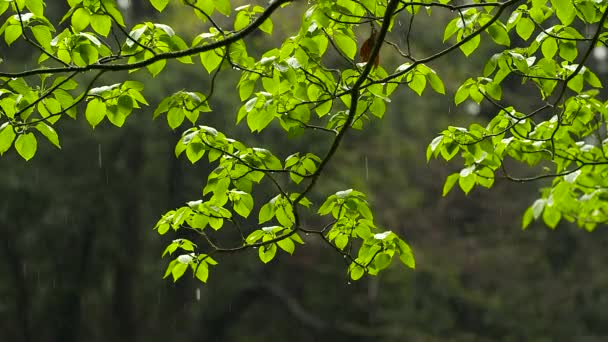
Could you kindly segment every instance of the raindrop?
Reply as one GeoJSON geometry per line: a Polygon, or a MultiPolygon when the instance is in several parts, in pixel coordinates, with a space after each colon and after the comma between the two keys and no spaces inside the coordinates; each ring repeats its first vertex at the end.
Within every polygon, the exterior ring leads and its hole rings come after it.
{"type": "Polygon", "coordinates": [[[348,280],[347,285],[351,285],[351,282],[349,281],[348,280]]]}
{"type": "Polygon", "coordinates": [[[598,63],[598,71],[602,73],[605,73],[608,69],[608,68],[604,62],[608,59],[608,48],[605,46],[599,46],[595,48],[594,48],[592,52],[593,57],[595,58],[598,63]]]}
{"type": "Polygon", "coordinates": [[[365,178],[367,182],[369,179],[369,175],[368,160],[367,156],[364,157],[365,163],[365,178]]]}
{"type": "Polygon", "coordinates": [[[473,102],[470,102],[469,100],[465,106],[465,111],[469,114],[473,116],[479,115],[481,109],[479,105],[473,102]]]}
{"type": "Polygon", "coordinates": [[[119,7],[122,9],[126,9],[130,8],[130,0],[118,0],[117,2],[119,7]]]}
{"type": "Polygon", "coordinates": [[[605,46],[598,46],[592,50],[592,54],[595,59],[599,61],[603,61],[607,59],[608,57],[608,48],[605,46]]]}
{"type": "Polygon", "coordinates": [[[98,167],[101,168],[102,168],[102,159],[101,144],[98,144],[98,167]]]}
{"type": "Polygon", "coordinates": [[[195,294],[196,292],[196,300],[199,301],[200,301],[201,295],[201,293],[200,288],[197,288],[195,294]]]}

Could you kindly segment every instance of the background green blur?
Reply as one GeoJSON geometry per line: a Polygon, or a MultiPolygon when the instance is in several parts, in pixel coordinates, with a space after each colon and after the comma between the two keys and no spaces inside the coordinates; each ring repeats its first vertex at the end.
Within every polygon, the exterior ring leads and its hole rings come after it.
{"type": "MultiPolygon", "coordinates": [[[[0,158],[0,341],[91,341],[499,341],[599,341],[608,336],[608,254],[604,249],[608,236],[602,226],[592,234],[565,223],[553,231],[536,222],[524,232],[520,225],[522,211],[533,202],[542,183],[519,184],[498,180],[492,190],[476,189],[467,197],[457,190],[441,198],[444,177],[458,170],[458,165],[425,160],[426,145],[447,125],[465,126],[474,121],[485,124],[495,109],[468,103],[455,107],[451,98],[462,80],[480,74],[484,63],[497,47],[484,44],[468,60],[458,51],[432,65],[446,83],[448,97],[427,90],[421,98],[404,86],[395,92],[383,120],[372,119],[363,131],[351,131],[311,199],[318,205],[326,195],[352,187],[367,193],[379,225],[398,233],[412,245],[418,264],[414,272],[397,263],[381,274],[350,284],[344,260],[312,237],[290,257],[282,253],[267,266],[259,262],[256,251],[218,257],[219,265],[212,268],[208,285],[186,276],[177,283],[161,279],[168,260],[160,259],[161,251],[176,235],[158,236],[152,229],[162,213],[200,197],[210,166],[173,157],[173,148],[185,126],[171,132],[163,116],[151,120],[156,103],[179,89],[207,92],[210,79],[202,67],[169,62],[166,70],[153,80],[145,71],[105,76],[100,83],[112,84],[129,77],[145,82],[144,94],[151,105],[131,115],[120,130],[105,121],[93,131],[82,117],[75,121],[65,117],[57,124],[62,146],[61,151],[41,140],[36,158],[26,163],[12,150],[0,158]]],[[[283,158],[297,150],[324,151],[330,141],[323,133],[311,133],[289,140],[278,126],[269,128],[261,135],[250,134],[245,124],[233,127],[239,103],[235,85],[239,75],[235,70],[224,70],[210,104],[214,110],[198,120],[254,146],[264,145],[283,158]]],[[[161,16],[144,0],[132,0],[125,14],[129,26],[145,20],[169,24],[188,42],[206,27],[176,1],[161,16]]],[[[411,38],[413,54],[422,57],[442,48],[443,27],[452,14],[435,9],[431,17],[421,13],[414,22],[411,38]]],[[[271,39],[259,32],[246,39],[250,54],[257,57],[297,31],[304,4],[282,8],[274,18],[275,32],[271,39]]],[[[25,43],[8,47],[0,42],[1,70],[22,70],[36,64],[25,43]]],[[[518,108],[527,109],[534,100],[516,79],[509,79],[503,97],[518,108]]],[[[65,13],[68,4],[48,0],[46,11],[54,24],[65,13]]],[[[403,45],[409,21],[399,21],[388,39],[403,45]]],[[[397,56],[385,45],[381,64],[390,70],[398,65],[397,56]]],[[[513,167],[513,172],[521,176],[531,171],[513,167]]],[[[360,43],[366,36],[365,27],[357,32],[360,43]]],[[[306,225],[321,224],[311,219],[306,225]]]]}

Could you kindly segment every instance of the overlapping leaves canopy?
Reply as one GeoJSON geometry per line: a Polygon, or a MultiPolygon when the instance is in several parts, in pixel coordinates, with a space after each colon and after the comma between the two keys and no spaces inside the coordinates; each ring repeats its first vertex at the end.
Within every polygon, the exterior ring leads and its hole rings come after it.
{"type": "MultiPolygon", "coordinates": [[[[469,100],[489,103],[496,113],[487,125],[474,124],[467,128],[449,127],[428,146],[427,158],[438,157],[450,160],[459,154],[465,168],[446,179],[444,196],[457,184],[466,194],[476,185],[491,187],[498,176],[515,181],[553,180],[523,216],[524,227],[538,217],[553,228],[564,218],[590,230],[607,221],[606,182],[608,167],[605,120],[608,113],[608,104],[601,99],[602,82],[588,65],[593,48],[605,46],[608,39],[606,2],[597,0],[514,0],[491,2],[376,0],[320,0],[304,4],[288,0],[238,6],[228,0],[184,0],[173,5],[187,7],[206,27],[189,43],[167,24],[148,22],[127,26],[116,0],[67,0],[71,8],[57,24],[45,17],[43,0],[0,1],[0,12],[4,19],[0,34],[7,45],[26,43],[37,56],[35,63],[23,70],[0,69],[0,154],[12,148],[27,161],[35,156],[41,137],[60,148],[60,119],[86,119],[93,129],[106,119],[119,128],[132,113],[148,105],[145,86],[136,80],[136,72],[147,72],[155,77],[164,71],[168,61],[175,60],[210,73],[210,84],[169,94],[154,108],[153,118],[164,116],[170,128],[184,130],[175,148],[175,156],[216,166],[207,177],[202,196],[162,215],[155,229],[162,235],[174,230],[178,236],[163,253],[173,256],[165,275],[177,280],[189,269],[203,282],[207,281],[210,266],[217,264],[222,255],[257,248],[260,260],[266,264],[281,250],[291,254],[303,241],[302,232],[316,236],[346,258],[351,279],[383,271],[396,256],[409,268],[415,264],[409,245],[392,231],[378,228],[365,194],[351,189],[329,194],[324,203],[316,204],[307,199],[350,129],[364,129],[368,120],[381,120],[397,91],[409,89],[422,96],[428,84],[436,93],[447,93],[439,72],[428,64],[454,53],[472,54],[484,39],[492,42],[500,50],[479,67],[480,76],[468,79],[454,92],[456,105],[469,100]],[[331,137],[323,155],[297,150],[286,156],[230,138],[218,127],[204,126],[203,113],[215,110],[210,103],[218,76],[230,68],[240,71],[240,79],[234,86],[240,97],[240,107],[232,109],[236,124],[246,124],[251,132],[263,133],[271,125],[279,125],[288,136],[299,136],[315,129],[331,137]],[[273,35],[272,17],[281,11],[299,10],[303,5],[300,28],[259,57],[248,54],[248,38],[257,30],[273,35]],[[435,51],[423,56],[411,47],[413,18],[444,10],[452,16],[435,51]],[[517,108],[518,99],[503,97],[502,84],[515,80],[529,87],[538,104],[533,110],[517,108]],[[396,19],[411,23],[402,45],[388,40],[396,19]],[[539,172],[536,176],[521,178],[509,173],[507,167],[514,162],[525,163],[539,172]],[[233,229],[237,237],[231,244],[218,244],[213,235],[219,229],[233,229]],[[100,76],[125,71],[133,73],[133,78],[103,85],[100,76]],[[303,216],[319,215],[327,223],[322,227],[304,227],[303,216]],[[262,181],[274,186],[275,195],[268,199],[255,190],[262,181]],[[378,32],[363,44],[355,33],[367,26],[378,32]],[[179,237],[184,230],[197,232],[198,242],[179,237]],[[381,51],[394,57],[375,65],[381,51]],[[364,61],[358,56],[360,45],[365,44],[364,61]]],[[[170,0],[150,0],[159,13],[166,9],[170,0]]]]}

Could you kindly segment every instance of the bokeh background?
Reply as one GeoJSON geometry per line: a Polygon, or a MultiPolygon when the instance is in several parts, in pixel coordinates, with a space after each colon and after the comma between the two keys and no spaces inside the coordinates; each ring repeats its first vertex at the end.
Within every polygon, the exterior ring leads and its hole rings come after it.
{"type": "MultiPolygon", "coordinates": [[[[159,236],[152,228],[162,213],[200,197],[210,165],[174,158],[173,148],[185,126],[171,132],[162,116],[152,121],[154,107],[163,97],[181,89],[207,92],[210,79],[202,67],[168,63],[167,70],[154,79],[144,72],[108,75],[101,82],[109,85],[129,77],[146,83],[144,94],[151,105],[131,115],[122,129],[105,122],[92,131],[81,115],[77,121],[66,118],[57,123],[62,147],[61,151],[41,140],[36,158],[26,163],[13,150],[0,157],[0,341],[48,341],[386,341],[601,341],[608,336],[608,253],[603,249],[608,240],[604,226],[590,233],[563,222],[555,231],[536,223],[523,232],[520,214],[531,204],[543,182],[520,184],[497,180],[492,190],[476,189],[466,197],[457,189],[444,198],[440,196],[445,177],[458,169],[458,162],[425,161],[426,146],[445,126],[487,122],[495,109],[470,103],[455,107],[451,96],[463,80],[481,73],[485,60],[498,48],[486,42],[468,60],[457,51],[431,65],[445,81],[448,97],[435,94],[429,88],[421,98],[404,86],[395,92],[384,120],[371,120],[363,131],[351,131],[311,199],[318,205],[327,194],[352,187],[368,193],[377,223],[400,234],[412,245],[418,264],[414,272],[396,263],[380,275],[350,283],[343,258],[311,237],[290,257],[282,253],[268,265],[261,265],[255,251],[218,258],[220,264],[212,269],[208,285],[188,276],[175,283],[162,277],[168,260],[159,258],[164,247],[175,235],[159,236]]],[[[245,125],[234,127],[239,98],[234,90],[238,72],[225,69],[211,102],[212,112],[201,116],[200,123],[216,128],[251,145],[264,145],[283,158],[298,150],[323,151],[330,138],[314,131],[289,140],[276,125],[260,135],[250,134],[245,125]]],[[[123,1],[128,26],[145,20],[169,24],[187,41],[206,27],[175,0],[161,16],[144,0],[123,1]]],[[[417,15],[410,38],[414,54],[421,57],[442,48],[443,26],[453,14],[435,9],[432,15],[417,15]]],[[[273,38],[257,33],[247,39],[250,55],[257,56],[296,32],[305,3],[281,9],[275,17],[273,38]]],[[[36,58],[25,44],[6,45],[0,41],[1,70],[21,70],[35,65],[36,58]]],[[[519,108],[528,108],[536,99],[515,79],[507,79],[503,97],[519,108]]],[[[68,8],[64,2],[47,1],[46,12],[55,24],[68,8]]],[[[404,45],[409,17],[405,13],[389,39],[404,45]]],[[[397,54],[385,45],[381,64],[388,69],[398,66],[397,54]]],[[[605,60],[595,59],[599,77],[606,81],[605,60]]],[[[366,37],[365,27],[356,33],[361,43],[366,37]]],[[[512,172],[527,175],[531,170],[514,168],[512,172]]],[[[309,226],[324,224],[310,217],[309,226]]],[[[340,64],[329,55],[327,62],[340,64]]]]}

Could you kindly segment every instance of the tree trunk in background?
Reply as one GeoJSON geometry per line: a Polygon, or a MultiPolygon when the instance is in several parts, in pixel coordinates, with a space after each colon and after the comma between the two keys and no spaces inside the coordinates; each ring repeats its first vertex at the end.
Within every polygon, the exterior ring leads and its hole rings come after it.
{"type": "Polygon", "coordinates": [[[9,231],[4,231],[3,235],[5,240],[3,245],[2,252],[8,268],[11,274],[11,278],[15,287],[15,292],[14,303],[17,314],[16,320],[18,320],[19,330],[21,330],[21,339],[14,342],[20,341],[31,342],[30,327],[30,292],[27,283],[22,257],[18,252],[18,244],[15,235],[11,233],[12,229],[9,231]]]}
{"type": "Polygon", "coordinates": [[[91,221],[81,226],[82,231],[74,235],[72,242],[68,246],[80,246],[76,255],[66,255],[65,265],[60,266],[57,273],[64,275],[59,285],[56,307],[57,311],[56,315],[53,317],[55,330],[55,341],[60,342],[77,342],[81,341],[80,337],[81,315],[81,300],[85,289],[87,274],[86,270],[91,256],[96,235],[95,226],[95,219],[91,219],[91,221]]]}
{"type": "Polygon", "coordinates": [[[137,286],[134,280],[139,265],[140,239],[139,232],[141,228],[139,203],[141,197],[138,180],[141,175],[143,163],[143,155],[142,136],[136,129],[132,129],[132,134],[127,134],[122,144],[126,167],[122,176],[125,202],[121,212],[121,223],[118,227],[119,247],[118,256],[115,261],[114,276],[113,313],[115,318],[116,336],[119,341],[136,341],[138,328],[136,316],[134,291],[137,286]]]}

